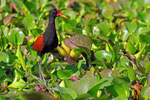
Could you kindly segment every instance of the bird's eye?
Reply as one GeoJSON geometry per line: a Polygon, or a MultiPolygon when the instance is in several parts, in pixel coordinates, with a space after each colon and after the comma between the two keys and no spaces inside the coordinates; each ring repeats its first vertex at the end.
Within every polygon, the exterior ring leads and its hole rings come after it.
{"type": "Polygon", "coordinates": [[[54,11],[50,14],[55,15],[58,13],[54,11]]]}
{"type": "Polygon", "coordinates": [[[55,12],[53,12],[53,15],[55,15],[55,12]]]}

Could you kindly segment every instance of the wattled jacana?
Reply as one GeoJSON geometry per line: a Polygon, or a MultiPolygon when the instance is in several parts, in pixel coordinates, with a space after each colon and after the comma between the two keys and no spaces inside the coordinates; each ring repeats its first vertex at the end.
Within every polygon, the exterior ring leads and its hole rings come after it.
{"type": "Polygon", "coordinates": [[[51,10],[49,16],[49,22],[45,32],[37,38],[32,47],[33,49],[33,50],[37,51],[37,52],[40,56],[39,62],[39,66],[40,80],[42,76],[42,78],[45,84],[46,86],[46,84],[43,73],[41,66],[41,59],[44,54],[48,52],[50,52],[55,48],[56,48],[58,44],[58,40],[55,27],[55,18],[58,16],[62,16],[60,17],[68,18],[61,13],[60,12],[58,9],[55,8],[51,10]]]}

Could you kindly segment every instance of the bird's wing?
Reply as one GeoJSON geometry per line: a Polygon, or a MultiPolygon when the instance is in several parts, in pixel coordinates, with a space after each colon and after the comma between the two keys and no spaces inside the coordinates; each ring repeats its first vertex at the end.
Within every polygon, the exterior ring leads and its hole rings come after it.
{"type": "Polygon", "coordinates": [[[38,53],[42,52],[42,51],[44,47],[43,34],[39,36],[34,43],[32,47],[33,49],[34,50],[38,52],[38,53]]]}

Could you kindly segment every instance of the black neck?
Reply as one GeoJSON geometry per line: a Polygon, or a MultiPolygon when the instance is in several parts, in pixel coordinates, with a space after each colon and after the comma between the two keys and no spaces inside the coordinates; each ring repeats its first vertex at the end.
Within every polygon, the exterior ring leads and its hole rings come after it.
{"type": "Polygon", "coordinates": [[[49,22],[45,32],[44,34],[50,34],[48,35],[52,34],[51,35],[56,33],[55,22],[55,18],[50,16],[49,18],[49,22]]]}
{"type": "Polygon", "coordinates": [[[44,46],[43,53],[48,52],[49,52],[55,48],[56,48],[58,44],[58,40],[56,32],[55,23],[55,16],[51,15],[50,14],[49,21],[49,22],[45,32],[44,33],[44,37],[43,35],[44,40],[43,43],[44,41],[44,46]]]}
{"type": "Polygon", "coordinates": [[[45,45],[51,46],[49,45],[53,44],[54,41],[55,43],[56,39],[58,41],[56,32],[55,23],[55,17],[50,16],[49,19],[49,23],[47,27],[45,32],[44,33],[44,41],[45,45]]]}

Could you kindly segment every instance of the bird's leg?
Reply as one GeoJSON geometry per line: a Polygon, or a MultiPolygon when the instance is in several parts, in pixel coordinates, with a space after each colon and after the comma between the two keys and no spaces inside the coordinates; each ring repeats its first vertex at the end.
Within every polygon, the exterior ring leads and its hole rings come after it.
{"type": "Polygon", "coordinates": [[[46,83],[46,81],[44,77],[44,75],[42,70],[41,61],[42,63],[42,58],[40,56],[39,60],[38,64],[39,62],[39,68],[40,80],[41,78],[44,82],[44,84],[49,91],[52,96],[53,96],[53,92],[49,89],[46,83]]]}
{"type": "Polygon", "coordinates": [[[44,85],[46,85],[47,86],[44,76],[42,69],[41,63],[42,61],[41,56],[39,59],[39,71],[40,79],[42,79],[44,83],[44,85]]]}

